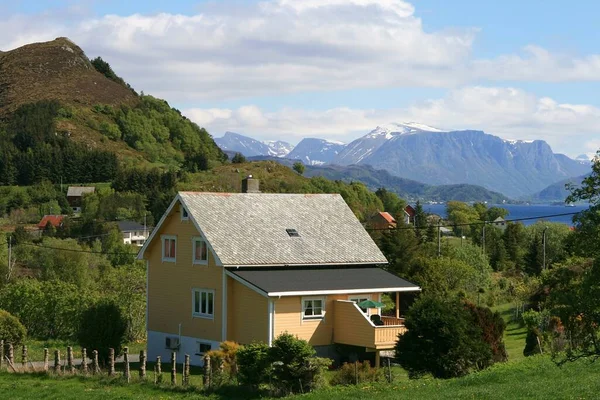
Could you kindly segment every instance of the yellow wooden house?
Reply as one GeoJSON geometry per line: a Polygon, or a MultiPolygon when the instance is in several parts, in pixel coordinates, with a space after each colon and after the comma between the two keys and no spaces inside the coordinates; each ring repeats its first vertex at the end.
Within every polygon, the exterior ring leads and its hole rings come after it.
{"type": "Polygon", "coordinates": [[[180,192],[172,202],[138,255],[147,262],[147,316],[148,356],[152,359],[160,354],[166,360],[172,351],[191,355],[191,364],[201,365],[203,352],[218,348],[220,342],[228,340],[244,344],[255,342],[271,343],[280,333],[288,332],[306,340],[324,355],[335,344],[351,345],[377,352],[393,348],[398,335],[406,331],[399,313],[399,293],[420,291],[419,287],[381,269],[388,262],[339,194],[289,194],[180,192]],[[379,309],[363,310],[356,304],[366,299],[380,301],[382,293],[396,293],[396,316],[378,318],[379,309]]]}

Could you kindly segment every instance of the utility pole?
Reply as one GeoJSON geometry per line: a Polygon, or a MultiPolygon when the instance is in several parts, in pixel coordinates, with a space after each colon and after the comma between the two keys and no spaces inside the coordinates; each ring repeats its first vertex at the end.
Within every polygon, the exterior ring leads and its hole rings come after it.
{"type": "Polygon", "coordinates": [[[542,236],[543,254],[543,270],[547,269],[546,268],[546,232],[548,228],[549,227],[544,227],[542,236]]]}
{"type": "Polygon", "coordinates": [[[9,277],[11,273],[11,266],[12,248],[12,237],[10,234],[8,237],[8,273],[9,277]]]}
{"type": "Polygon", "coordinates": [[[484,220],[482,228],[482,251],[485,256],[485,229],[486,223],[484,220]]]}
{"type": "Polygon", "coordinates": [[[441,220],[442,219],[438,220],[438,257],[441,257],[441,220]]]}

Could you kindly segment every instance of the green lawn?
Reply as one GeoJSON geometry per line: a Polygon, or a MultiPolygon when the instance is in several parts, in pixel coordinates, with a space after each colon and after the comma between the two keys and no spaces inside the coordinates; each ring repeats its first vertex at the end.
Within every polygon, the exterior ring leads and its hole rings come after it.
{"type": "Polygon", "coordinates": [[[509,358],[509,362],[519,360],[524,358],[523,351],[525,346],[526,328],[516,321],[515,321],[513,316],[514,308],[513,304],[508,303],[493,308],[493,311],[499,311],[507,325],[504,336],[504,342],[509,358]]]}
{"type": "MultiPolygon", "coordinates": [[[[335,400],[342,399],[375,398],[379,400],[404,398],[433,400],[442,399],[596,399],[600,390],[600,364],[588,362],[584,360],[558,367],[547,357],[537,356],[497,365],[487,370],[462,378],[447,380],[425,379],[409,381],[402,377],[391,384],[384,383],[342,387],[332,387],[294,398],[335,400]]],[[[156,386],[150,383],[132,383],[127,385],[120,379],[69,377],[49,377],[44,375],[22,374],[13,374],[2,372],[0,376],[0,398],[21,399],[41,398],[48,399],[143,399],[150,398],[173,399],[196,398],[202,396],[200,391],[196,386],[186,390],[180,387],[156,386]]],[[[234,388],[227,391],[214,393],[209,398],[257,398],[257,394],[238,388],[234,388]]],[[[166,371],[164,379],[169,379],[166,371]]]]}

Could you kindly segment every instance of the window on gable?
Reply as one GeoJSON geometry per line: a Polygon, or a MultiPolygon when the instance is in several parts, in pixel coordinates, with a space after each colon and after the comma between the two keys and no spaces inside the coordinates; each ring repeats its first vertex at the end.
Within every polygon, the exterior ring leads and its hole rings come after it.
{"type": "Polygon", "coordinates": [[[212,319],[214,316],[214,301],[215,291],[210,289],[193,289],[192,293],[193,301],[192,307],[193,305],[192,313],[194,317],[208,318],[212,319]]]}
{"type": "Polygon", "coordinates": [[[162,261],[175,262],[176,260],[176,243],[177,241],[176,236],[162,236],[162,261]]]}
{"type": "Polygon", "coordinates": [[[302,316],[304,320],[311,319],[320,319],[324,317],[324,298],[303,298],[302,302],[303,308],[302,316]]]}
{"type": "Polygon", "coordinates": [[[181,206],[181,219],[184,220],[189,220],[189,214],[186,208],[182,205],[181,206]]]}
{"type": "Polygon", "coordinates": [[[207,264],[208,260],[208,250],[206,241],[201,238],[197,237],[198,238],[193,238],[193,264],[207,264]]]}

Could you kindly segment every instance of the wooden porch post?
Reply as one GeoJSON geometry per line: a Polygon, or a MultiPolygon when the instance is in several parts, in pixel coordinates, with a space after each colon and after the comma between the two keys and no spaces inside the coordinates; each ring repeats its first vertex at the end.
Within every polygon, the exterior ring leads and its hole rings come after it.
{"type": "Polygon", "coordinates": [[[399,292],[396,292],[396,317],[397,319],[400,318],[400,302],[399,298],[400,298],[399,292]]]}
{"type": "Polygon", "coordinates": [[[375,359],[375,366],[376,368],[380,368],[380,351],[378,350],[376,350],[375,359]]]}

